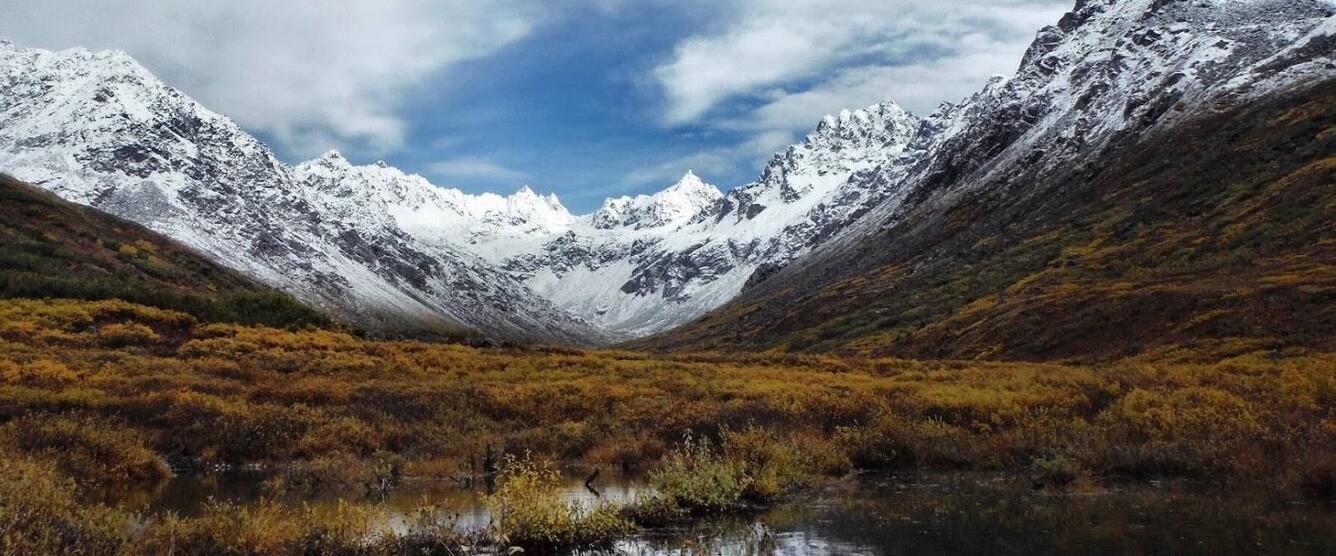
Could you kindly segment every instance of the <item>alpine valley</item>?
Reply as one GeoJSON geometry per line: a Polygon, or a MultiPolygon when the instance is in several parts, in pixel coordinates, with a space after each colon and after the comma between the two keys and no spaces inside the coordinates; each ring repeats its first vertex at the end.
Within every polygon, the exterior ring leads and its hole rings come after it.
{"type": "MultiPolygon", "coordinates": [[[[608,199],[589,214],[571,214],[558,198],[523,187],[508,197],[443,187],[384,163],[355,165],[337,151],[291,165],[235,123],[166,85],[122,51],[45,50],[0,41],[0,554],[396,555],[531,554],[1336,554],[1336,0],[1080,0],[1053,25],[1039,29],[1014,74],[991,78],[969,97],[917,115],[889,101],[824,117],[802,141],[771,157],[753,182],[722,190],[689,171],[657,193],[608,199]]],[[[87,11],[185,9],[237,15],[235,3],[123,1],[87,11]]],[[[314,22],[315,11],[379,13],[403,2],[284,3],[314,22]]],[[[966,3],[971,11],[1016,18],[1010,1],[966,3]]],[[[597,2],[602,17],[632,17],[631,3],[597,2]]],[[[831,28],[821,7],[796,11],[831,28]]],[[[71,15],[49,0],[33,13],[71,15]]],[[[456,11],[472,3],[412,3],[456,11]]],[[[249,33],[224,16],[221,33],[249,33]]],[[[918,0],[882,0],[909,10],[918,0]]],[[[775,12],[790,2],[757,3],[775,12]]]]}

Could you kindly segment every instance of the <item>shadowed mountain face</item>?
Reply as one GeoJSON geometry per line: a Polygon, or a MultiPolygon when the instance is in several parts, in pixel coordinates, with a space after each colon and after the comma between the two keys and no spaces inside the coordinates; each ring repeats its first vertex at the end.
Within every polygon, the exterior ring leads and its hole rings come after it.
{"type": "Polygon", "coordinates": [[[275,326],[328,325],[330,320],[285,294],[259,284],[170,239],[130,222],[62,200],[49,193],[0,173],[0,298],[70,298],[84,300],[120,299],[144,305],[183,312],[205,322],[229,322],[275,326]]]}
{"type": "Polygon", "coordinates": [[[1196,121],[1130,145],[1117,146],[1090,165],[1027,180],[996,180],[948,202],[927,203],[898,222],[868,235],[846,249],[821,254],[745,293],[740,299],[685,328],[652,339],[643,346],[658,348],[743,347],[924,357],[975,357],[1036,359],[1119,356],[1160,347],[1214,343],[1222,349],[1301,346],[1331,349],[1336,329],[1336,80],[1319,86],[1196,121]]]}

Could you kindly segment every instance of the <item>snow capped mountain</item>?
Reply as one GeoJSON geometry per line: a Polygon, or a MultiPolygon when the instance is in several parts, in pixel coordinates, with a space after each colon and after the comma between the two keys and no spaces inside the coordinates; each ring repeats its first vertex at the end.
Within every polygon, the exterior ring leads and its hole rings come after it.
{"type": "Polygon", "coordinates": [[[1017,189],[1016,196],[1044,194],[1025,186],[1046,173],[1090,163],[1111,144],[1134,141],[1157,128],[1174,126],[1202,112],[1263,97],[1283,88],[1333,77],[1332,2],[1312,0],[1083,0],[1055,26],[1041,30],[1014,77],[996,77],[965,102],[946,105],[922,120],[887,102],[824,119],[812,135],[768,163],[757,182],[729,191],[717,211],[665,233],[595,234],[575,229],[538,251],[509,260],[506,267],[536,290],[591,321],[636,335],[671,328],[724,303],[815,250],[878,249],[864,240],[906,217],[924,201],[948,205],[954,197],[985,186],[1017,189]]]}
{"type": "MultiPolygon", "coordinates": [[[[1054,26],[1041,29],[1014,77],[995,77],[977,93],[959,103],[944,105],[921,121],[918,132],[909,139],[906,158],[878,163],[852,175],[844,187],[881,196],[869,211],[733,299],[731,307],[641,345],[696,349],[718,345],[761,349],[853,341],[875,352],[914,334],[938,311],[955,319],[935,330],[923,353],[945,356],[944,344],[976,333],[987,339],[980,353],[995,353],[1016,340],[1000,333],[985,337],[980,329],[1014,323],[1016,331],[1044,329],[1033,313],[993,313],[988,324],[961,308],[971,299],[993,302],[990,288],[1009,272],[1043,268],[1024,259],[1036,251],[1019,244],[1040,231],[1062,235],[1091,224],[1072,220],[1073,214],[1136,213],[1139,207],[1107,204],[1129,202],[1116,194],[1148,184],[1185,188],[1180,196],[1169,190],[1142,197],[1149,203],[1177,198],[1204,198],[1190,189],[1214,182],[1189,174],[1176,181],[1172,168],[1193,166],[1173,159],[1194,148],[1166,149],[1145,176],[1133,171],[1110,177],[1106,172],[1153,155],[1152,144],[1167,137],[1190,138],[1195,124],[1248,114],[1249,107],[1327,91],[1336,79],[1336,2],[1321,0],[1082,0],[1054,26]],[[1136,183],[1109,185],[1109,179],[1136,183]]],[[[1145,216],[1113,234],[1118,237],[1160,222],[1145,216]]],[[[1228,144],[1232,138],[1201,138],[1202,145],[1228,144]]],[[[1091,313],[1107,319],[1111,313],[1096,309],[1091,313]]]]}
{"type": "MultiPolygon", "coordinates": [[[[1293,86],[1313,83],[1336,76],[1334,27],[1336,4],[1325,0],[1083,0],[1056,25],[1041,29],[1014,77],[993,79],[983,90],[959,104],[946,104],[924,121],[923,155],[909,174],[886,166],[871,180],[922,198],[934,195],[958,196],[978,187],[1023,187],[1018,196],[1042,193],[1022,186],[1028,179],[1061,168],[1080,167],[1113,145],[1128,144],[1158,129],[1169,128],[1203,114],[1240,105],[1293,86]],[[950,195],[935,190],[943,186],[954,190],[950,195]]],[[[918,205],[900,197],[882,204],[849,235],[871,233],[901,219],[918,205]]]]}
{"type": "Polygon", "coordinates": [[[70,199],[134,220],[195,246],[210,256],[350,318],[434,320],[459,323],[501,336],[581,342],[648,335],[690,321],[817,251],[828,258],[906,218],[926,203],[944,204],[979,187],[1015,188],[1017,196],[1045,194],[1026,186],[1036,174],[1090,165],[1103,150],[1210,111],[1334,74],[1333,3],[1326,0],[1083,0],[1056,25],[1041,30],[1014,77],[992,79],[978,94],[920,119],[889,101],[827,117],[802,142],[773,157],[755,181],[724,193],[690,173],[660,193],[610,199],[590,215],[572,216],[555,196],[541,196],[526,186],[511,196],[465,194],[386,165],[353,166],[336,151],[290,168],[231,122],[162,84],[124,53],[77,50],[54,52],[0,46],[0,168],[70,199]]]}
{"type": "Polygon", "coordinates": [[[499,240],[511,240],[564,232],[576,220],[554,195],[540,196],[526,185],[508,198],[493,194],[470,195],[458,190],[434,186],[421,176],[408,174],[382,163],[355,167],[334,150],[316,159],[301,164],[294,168],[295,177],[306,187],[321,192],[322,202],[328,213],[342,215],[351,223],[370,222],[397,227],[427,244],[441,247],[499,240]]]}
{"type": "Polygon", "coordinates": [[[653,195],[625,196],[608,200],[588,219],[593,226],[600,229],[612,229],[622,227],[631,227],[635,229],[655,228],[685,223],[691,219],[710,212],[723,200],[724,196],[715,186],[707,184],[689,170],[687,174],[675,184],[653,195]]]}
{"type": "MultiPolygon", "coordinates": [[[[472,327],[496,337],[584,343],[600,339],[600,333],[462,249],[418,241],[380,208],[439,207],[454,196],[388,167],[354,168],[335,153],[292,170],[275,158],[269,150],[230,121],[165,86],[125,54],[77,49],[59,52],[24,49],[3,42],[0,47],[0,168],[72,200],[133,220],[179,240],[220,261],[355,322],[390,328],[472,327]]],[[[487,200],[502,209],[485,213],[505,223],[528,214],[558,214],[551,204],[529,193],[512,200],[487,200]]]]}
{"type": "Polygon", "coordinates": [[[869,188],[856,177],[882,165],[905,165],[914,158],[922,122],[893,104],[885,103],[827,118],[804,142],[773,158],[758,181],[724,194],[689,172],[676,184],[656,194],[612,199],[556,237],[529,243],[498,262],[532,289],[585,319],[625,336],[640,336],[680,325],[731,299],[746,286],[796,258],[860,216],[893,191],[869,188]]]}

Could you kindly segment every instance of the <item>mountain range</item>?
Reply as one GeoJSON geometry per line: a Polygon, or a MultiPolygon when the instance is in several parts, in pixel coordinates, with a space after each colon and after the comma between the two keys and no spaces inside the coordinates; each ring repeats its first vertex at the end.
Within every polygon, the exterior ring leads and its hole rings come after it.
{"type": "MultiPolygon", "coordinates": [[[[1106,267],[1139,253],[1101,251],[1169,232],[1157,225],[1197,218],[1196,224],[1227,227],[1243,218],[1240,198],[1218,196],[1279,180],[1329,158],[1333,134],[1295,140],[1325,120],[1310,103],[1331,98],[1329,83],[1336,75],[1336,7],[1324,0],[1082,0],[1055,25],[1041,29],[1014,76],[993,78],[974,96],[921,117],[888,102],[827,117],[802,142],[771,158],[756,181],[724,192],[690,174],[656,194],[609,199],[594,213],[573,216],[557,199],[523,188],[511,196],[464,194],[382,163],[357,167],[335,151],[292,167],[231,121],[167,86],[123,52],[51,51],[0,45],[0,169],[71,200],[141,224],[358,326],[394,331],[472,329],[503,340],[602,344],[639,338],[638,347],[840,348],[859,352],[946,355],[1052,355],[1037,306],[1074,302],[1047,296],[1045,270],[1086,271],[1098,254],[1106,267]],[[1240,144],[1182,138],[1211,125],[1287,153],[1250,161],[1240,144]],[[1311,109],[1283,126],[1259,106],[1311,109]]],[[[1325,269],[1329,223],[1319,220],[1297,233],[1316,244],[1261,243],[1325,269]]],[[[1245,302],[1221,297],[1164,317],[1178,325],[1245,302]]],[[[1133,265],[1102,269],[1098,285],[1142,283],[1133,265]]],[[[1099,349],[1134,349],[1163,332],[1153,327],[1123,344],[1099,349]]],[[[1098,336],[1110,330],[1088,325],[1079,334],[1098,336]]],[[[1308,188],[1330,190],[1329,173],[1308,188]]],[[[1132,317],[1109,308],[1108,323],[1132,317]]],[[[1235,271],[1234,266],[1208,266],[1211,272],[1235,271]]],[[[1108,295],[1081,302],[1097,307],[1108,295]]]]}

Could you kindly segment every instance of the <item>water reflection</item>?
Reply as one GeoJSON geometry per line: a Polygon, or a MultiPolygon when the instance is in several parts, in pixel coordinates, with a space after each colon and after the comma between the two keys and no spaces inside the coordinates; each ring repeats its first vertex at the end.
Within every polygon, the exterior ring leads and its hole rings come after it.
{"type": "Polygon", "coordinates": [[[1246,554],[1251,553],[1336,554],[1336,507],[1275,498],[1263,489],[1230,489],[1179,482],[1156,484],[1137,483],[1079,493],[1055,494],[1032,491],[1022,482],[991,474],[954,473],[868,477],[823,492],[814,499],[784,504],[752,519],[637,539],[618,548],[629,554],[1101,554],[1246,554]]]}
{"type": "MultiPolygon", "coordinates": [[[[722,517],[673,528],[651,530],[616,544],[615,554],[858,554],[881,555],[920,554],[1166,554],[1228,554],[1245,553],[1336,554],[1336,505],[1277,498],[1264,488],[1225,488],[1184,482],[1132,483],[1065,494],[1035,492],[1024,483],[998,474],[956,472],[868,476],[845,481],[752,515],[722,517]]],[[[169,510],[188,515],[197,512],[205,499],[251,502],[263,494],[261,473],[231,473],[223,475],[179,477],[155,490],[136,493],[120,503],[150,511],[169,510]]],[[[452,513],[461,529],[485,528],[491,520],[479,491],[445,480],[410,479],[384,499],[388,527],[402,527],[407,514],[427,501],[452,513]]],[[[629,502],[645,488],[640,478],[606,473],[587,487],[584,474],[572,474],[562,486],[561,498],[589,505],[598,501],[629,502]]],[[[331,491],[286,498],[287,502],[317,505],[357,497],[331,491]]]]}

